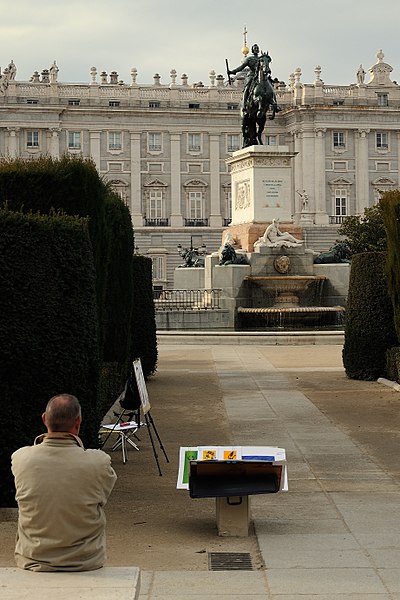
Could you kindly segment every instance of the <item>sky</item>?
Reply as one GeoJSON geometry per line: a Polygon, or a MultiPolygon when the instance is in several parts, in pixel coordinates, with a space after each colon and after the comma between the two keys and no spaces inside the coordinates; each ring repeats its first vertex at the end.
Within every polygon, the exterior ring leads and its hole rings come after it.
{"type": "Polygon", "coordinates": [[[177,71],[179,84],[181,73],[187,73],[190,84],[201,81],[208,86],[210,69],[225,75],[225,59],[229,60],[230,68],[237,67],[242,61],[243,31],[246,26],[248,48],[256,43],[272,57],[272,76],[287,83],[292,72],[300,66],[303,83],[313,83],[315,79],[314,69],[318,65],[322,67],[321,78],[327,85],[348,85],[356,82],[356,73],[361,63],[368,75],[368,69],[377,62],[376,54],[382,48],[385,61],[393,67],[391,78],[400,82],[400,0],[301,0],[269,1],[220,0],[37,0],[0,0],[0,65],[3,70],[12,59],[17,67],[16,81],[28,81],[33,73],[50,67],[55,60],[59,68],[58,81],[68,83],[90,83],[90,68],[94,66],[99,73],[117,71],[121,81],[131,83],[130,71],[133,66],[138,70],[137,84],[153,84],[153,74],[160,73],[162,84],[169,84],[171,68],[177,71]]]}

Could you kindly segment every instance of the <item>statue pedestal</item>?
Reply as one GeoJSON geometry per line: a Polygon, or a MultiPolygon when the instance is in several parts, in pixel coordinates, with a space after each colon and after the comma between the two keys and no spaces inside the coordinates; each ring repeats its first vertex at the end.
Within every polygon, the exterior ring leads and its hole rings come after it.
{"type": "Polygon", "coordinates": [[[278,219],[282,222],[291,222],[293,213],[292,200],[293,188],[291,162],[296,153],[290,152],[287,146],[264,146],[258,145],[242,149],[233,153],[233,156],[225,161],[230,165],[231,171],[232,197],[232,225],[267,223],[271,222],[273,218],[278,219]]]}

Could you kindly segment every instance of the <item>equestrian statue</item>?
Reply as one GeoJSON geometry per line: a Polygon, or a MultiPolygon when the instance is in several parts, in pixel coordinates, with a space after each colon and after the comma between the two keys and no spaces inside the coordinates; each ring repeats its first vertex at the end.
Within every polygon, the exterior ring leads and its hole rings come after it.
{"type": "Polygon", "coordinates": [[[231,76],[247,68],[246,78],[240,108],[241,124],[243,139],[243,148],[255,145],[262,144],[262,135],[266,121],[266,114],[270,110],[269,120],[275,119],[275,114],[281,110],[277,103],[273,81],[271,75],[270,63],[272,59],[268,53],[260,53],[258,44],[252,45],[252,54],[245,59],[241,65],[236,68],[231,70],[227,67],[227,71],[229,82],[231,84],[231,76]]]}

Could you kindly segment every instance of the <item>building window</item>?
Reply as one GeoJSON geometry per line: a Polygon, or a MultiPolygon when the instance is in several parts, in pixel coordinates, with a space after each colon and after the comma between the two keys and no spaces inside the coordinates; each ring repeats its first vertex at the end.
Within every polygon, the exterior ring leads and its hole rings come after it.
{"type": "Polygon", "coordinates": [[[334,211],[335,217],[343,217],[347,215],[347,190],[342,188],[335,189],[334,200],[335,204],[334,211]]]}
{"type": "Polygon", "coordinates": [[[162,135],[161,133],[157,133],[149,132],[148,135],[148,151],[151,152],[161,152],[162,150],[162,135]]]}
{"type": "Polygon", "coordinates": [[[227,152],[231,153],[240,149],[240,135],[238,134],[228,134],[227,137],[227,152]]]}
{"type": "Polygon", "coordinates": [[[149,101],[149,108],[160,108],[160,102],[158,101],[149,101]]]}
{"type": "Polygon", "coordinates": [[[265,138],[265,144],[269,146],[277,146],[277,136],[275,135],[266,135],[265,138]]]}
{"type": "Polygon", "coordinates": [[[390,163],[388,162],[376,162],[376,170],[379,171],[390,171],[390,163]]]}
{"type": "Polygon", "coordinates": [[[163,205],[163,190],[151,190],[149,193],[148,206],[148,210],[147,214],[149,219],[153,220],[154,219],[159,219],[163,218],[163,212],[164,214],[163,205]]]}
{"type": "Polygon", "coordinates": [[[109,101],[109,107],[120,107],[120,101],[116,101],[112,100],[114,101],[109,101]]]}
{"type": "Polygon", "coordinates": [[[189,103],[189,109],[198,109],[200,108],[200,104],[198,103],[189,103]]]}
{"type": "Polygon", "coordinates": [[[334,131],[333,134],[333,148],[336,149],[345,149],[346,145],[345,132],[338,131],[334,131]]]}
{"type": "Polygon", "coordinates": [[[376,149],[379,150],[388,150],[389,148],[389,134],[386,132],[376,132],[376,149]]]}
{"type": "Polygon", "coordinates": [[[78,99],[69,99],[68,101],[68,105],[71,106],[80,106],[80,100],[78,99]]]}
{"type": "Polygon", "coordinates": [[[122,133],[120,132],[108,132],[108,150],[121,150],[122,148],[122,133]]]}
{"type": "Polygon", "coordinates": [[[378,93],[377,96],[378,106],[383,107],[387,107],[389,103],[388,100],[388,94],[384,93],[378,93]]]}
{"type": "Polygon", "coordinates": [[[229,110],[238,110],[239,106],[237,103],[228,103],[227,108],[229,110]]]}
{"type": "Polygon", "coordinates": [[[27,142],[27,148],[39,148],[39,131],[27,131],[27,138],[26,136],[27,142]]]}
{"type": "Polygon", "coordinates": [[[108,169],[109,171],[118,172],[122,172],[123,170],[123,163],[121,162],[109,162],[108,165],[108,169]]]}
{"type": "Polygon", "coordinates": [[[38,100],[34,99],[27,99],[26,103],[32,105],[36,105],[38,104],[38,100]]]}
{"type": "Polygon", "coordinates": [[[151,172],[162,172],[163,170],[163,164],[161,163],[148,163],[148,171],[151,172]]]}
{"type": "Polygon", "coordinates": [[[81,148],[81,132],[77,132],[72,131],[68,132],[68,149],[73,150],[80,150],[81,148]]]}
{"type": "Polygon", "coordinates": [[[128,198],[127,187],[125,183],[119,180],[114,180],[116,181],[111,181],[111,186],[113,191],[118,195],[125,205],[129,207],[128,198]]]}
{"type": "Polygon", "coordinates": [[[152,261],[152,270],[153,280],[166,280],[166,255],[152,255],[150,257],[152,261]]]}
{"type": "Polygon", "coordinates": [[[199,133],[188,133],[188,151],[191,152],[197,153],[201,152],[201,134],[199,133]]]}
{"type": "Polygon", "coordinates": [[[203,192],[199,191],[189,191],[188,196],[188,218],[191,220],[199,219],[203,219],[204,209],[203,211],[204,205],[204,197],[203,192]]]}

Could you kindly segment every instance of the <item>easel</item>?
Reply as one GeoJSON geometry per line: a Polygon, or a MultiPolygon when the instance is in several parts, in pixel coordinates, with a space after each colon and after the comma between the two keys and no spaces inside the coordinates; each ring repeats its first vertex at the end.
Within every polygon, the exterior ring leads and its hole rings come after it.
{"type": "Polygon", "coordinates": [[[140,358],[133,360],[133,372],[135,376],[135,380],[140,399],[141,405],[139,409],[138,420],[140,423],[140,408],[142,409],[145,422],[146,423],[149,436],[158,470],[160,477],[162,475],[157,452],[152,433],[152,428],[158,441],[160,447],[165,457],[167,463],[169,463],[168,457],[150,412],[150,403],[146,386],[142,369],[140,358]]]}

